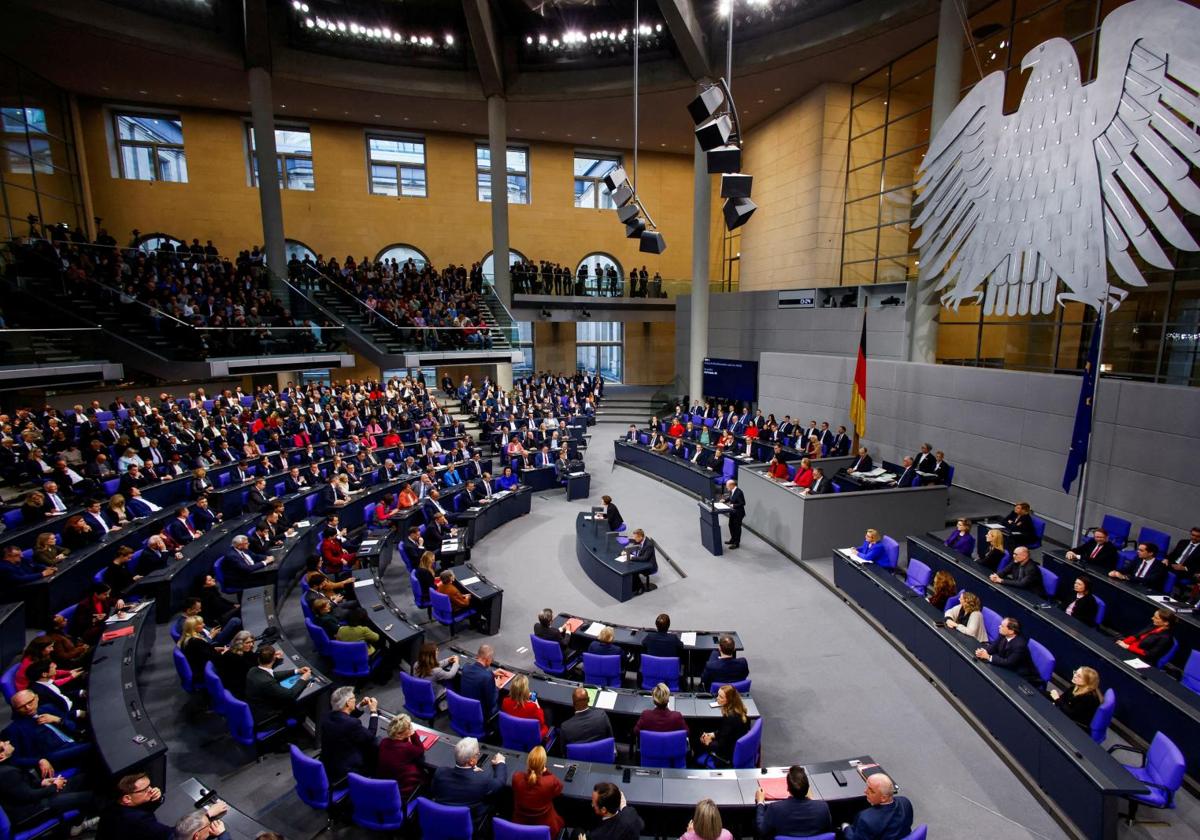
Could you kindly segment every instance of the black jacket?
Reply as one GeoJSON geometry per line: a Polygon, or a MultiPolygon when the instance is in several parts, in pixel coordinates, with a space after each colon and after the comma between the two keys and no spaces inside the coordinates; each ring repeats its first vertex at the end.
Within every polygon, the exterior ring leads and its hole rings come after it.
{"type": "Polygon", "coordinates": [[[361,711],[356,715],[349,715],[340,710],[332,710],[325,715],[321,730],[321,759],[331,784],[336,785],[350,772],[367,775],[373,770],[377,753],[375,736],[378,726],[379,718],[377,714],[370,715],[368,726],[364,728],[360,721],[361,711]]]}

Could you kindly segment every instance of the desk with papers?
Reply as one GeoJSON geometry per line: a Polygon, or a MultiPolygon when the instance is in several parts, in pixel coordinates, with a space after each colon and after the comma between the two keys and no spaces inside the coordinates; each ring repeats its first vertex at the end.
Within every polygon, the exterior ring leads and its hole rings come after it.
{"type": "Polygon", "coordinates": [[[577,558],[586,575],[599,587],[618,601],[628,601],[634,596],[635,576],[648,574],[652,568],[649,562],[628,560],[622,548],[608,531],[606,519],[595,519],[591,512],[582,511],[577,514],[576,529],[576,550],[577,558]]]}

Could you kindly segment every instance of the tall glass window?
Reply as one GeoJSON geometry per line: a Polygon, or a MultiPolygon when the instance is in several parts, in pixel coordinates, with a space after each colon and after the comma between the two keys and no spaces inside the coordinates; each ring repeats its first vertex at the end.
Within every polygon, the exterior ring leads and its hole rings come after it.
{"type": "Polygon", "coordinates": [[[183,141],[182,122],[179,116],[117,112],[113,114],[118,150],[118,166],[120,177],[127,179],[187,183],[188,177],[183,141]]]}
{"type": "Polygon", "coordinates": [[[0,123],[3,133],[8,172],[15,174],[54,173],[54,168],[50,137],[47,129],[46,114],[43,108],[0,108],[0,123]]]}
{"type": "Polygon", "coordinates": [[[535,354],[533,339],[533,327],[532,322],[524,321],[515,321],[514,325],[517,333],[517,340],[513,349],[521,354],[520,359],[513,362],[513,377],[518,378],[533,375],[536,369],[535,354]]]}
{"type": "MultiPolygon", "coordinates": [[[[489,252],[485,257],[483,261],[482,268],[483,275],[486,282],[493,282],[495,266],[493,253],[489,252]]],[[[510,250],[509,255],[509,266],[527,259],[521,252],[514,250],[510,250]]]]}
{"type": "Polygon", "coordinates": [[[411,136],[391,136],[370,134],[367,138],[368,148],[370,192],[377,195],[416,197],[427,197],[425,150],[424,138],[411,136]]]}
{"type": "MultiPolygon", "coordinates": [[[[506,157],[508,204],[528,204],[530,200],[529,148],[522,146],[508,146],[506,157]]],[[[490,150],[487,144],[479,143],[476,148],[477,197],[480,202],[491,202],[491,165],[490,150]]]]}
{"type": "Polygon", "coordinates": [[[575,275],[578,279],[583,271],[585,294],[599,296],[608,295],[619,296],[623,293],[625,276],[621,264],[608,254],[596,251],[584,257],[576,267],[575,275]],[[613,269],[616,274],[615,284],[609,276],[609,269],[613,269]]]}
{"type": "Polygon", "coordinates": [[[152,233],[141,236],[134,244],[134,247],[143,252],[148,254],[156,252],[161,249],[165,245],[169,244],[173,249],[177,249],[181,247],[186,247],[186,243],[182,240],[168,234],[162,233],[152,233]]]}
{"type": "Polygon", "coordinates": [[[429,263],[427,256],[417,248],[406,244],[398,243],[382,249],[376,257],[377,262],[390,262],[395,260],[402,268],[410,259],[419,272],[429,263]]]}
{"type": "MultiPolygon", "coordinates": [[[[281,189],[313,191],[315,186],[310,130],[306,127],[275,128],[275,135],[277,172],[281,189]]],[[[254,187],[258,185],[258,171],[257,160],[255,156],[255,141],[253,129],[248,125],[247,130],[250,159],[251,182],[254,187]]]]}
{"type": "Polygon", "coordinates": [[[294,257],[302,262],[307,258],[315,262],[317,257],[316,253],[304,243],[297,240],[289,239],[285,239],[285,261],[290,262],[294,257]]]}
{"type": "Polygon", "coordinates": [[[603,322],[581,321],[576,323],[577,370],[581,372],[599,373],[606,382],[621,383],[623,376],[623,322],[603,322]]]}
{"type": "Polygon", "coordinates": [[[576,152],[574,159],[574,207],[581,208],[613,209],[614,205],[609,192],[603,181],[605,176],[621,165],[621,158],[617,156],[606,156],[588,153],[576,152]]]}

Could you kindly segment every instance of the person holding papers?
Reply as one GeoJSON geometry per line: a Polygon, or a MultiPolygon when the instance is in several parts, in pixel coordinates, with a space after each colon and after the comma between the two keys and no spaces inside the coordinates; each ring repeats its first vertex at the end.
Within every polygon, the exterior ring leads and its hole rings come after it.
{"type": "Polygon", "coordinates": [[[1170,649],[1174,643],[1173,632],[1177,617],[1173,611],[1166,609],[1157,609],[1151,617],[1151,626],[1138,633],[1116,641],[1118,646],[1135,654],[1143,661],[1150,665],[1157,666],[1158,662],[1170,649]]]}
{"type": "Polygon", "coordinates": [[[740,540],[742,532],[742,524],[745,517],[745,507],[746,503],[744,492],[738,487],[736,480],[730,479],[725,482],[726,494],[725,502],[730,508],[729,520],[730,538],[725,544],[731,549],[736,549],[740,547],[740,540]]]}
{"type": "Polygon", "coordinates": [[[865,534],[865,540],[855,551],[859,559],[865,562],[879,563],[887,558],[880,534],[876,529],[868,529],[865,534]]]}

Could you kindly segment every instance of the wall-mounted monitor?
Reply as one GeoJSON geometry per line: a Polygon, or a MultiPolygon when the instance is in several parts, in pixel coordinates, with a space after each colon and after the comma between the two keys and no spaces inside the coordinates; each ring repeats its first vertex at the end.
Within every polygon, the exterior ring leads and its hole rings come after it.
{"type": "Polygon", "coordinates": [[[741,402],[749,404],[757,401],[758,362],[733,359],[705,358],[703,362],[703,391],[705,397],[741,402]]]}

